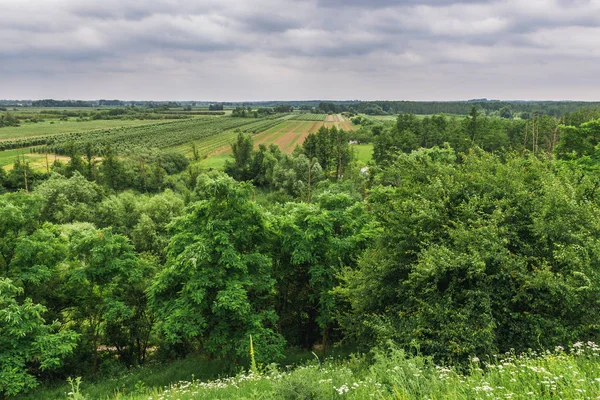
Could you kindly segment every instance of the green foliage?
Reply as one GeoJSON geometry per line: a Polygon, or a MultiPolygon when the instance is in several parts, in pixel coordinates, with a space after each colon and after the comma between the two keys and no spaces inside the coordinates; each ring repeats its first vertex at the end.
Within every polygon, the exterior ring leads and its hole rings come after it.
{"type": "Polygon", "coordinates": [[[7,277],[6,275],[9,271],[15,255],[16,247],[22,237],[26,237],[32,233],[40,226],[41,214],[41,209],[43,205],[43,199],[36,196],[29,196],[21,192],[17,193],[5,194],[0,197],[0,271],[2,271],[2,276],[7,277]]]}
{"type": "Polygon", "coordinates": [[[158,165],[165,170],[167,174],[171,175],[174,174],[179,173],[187,169],[190,163],[189,159],[184,155],[180,153],[174,152],[160,152],[156,157],[158,165]]]}
{"type": "Polygon", "coordinates": [[[77,338],[76,334],[67,330],[60,330],[60,323],[46,324],[43,315],[45,308],[41,305],[33,303],[31,299],[27,298],[20,302],[17,300],[22,290],[14,285],[10,279],[0,278],[0,396],[12,396],[28,390],[38,385],[35,373],[37,369],[43,371],[58,368],[63,358],[72,352],[77,338]]]}
{"type": "Polygon", "coordinates": [[[19,122],[17,118],[11,113],[7,111],[6,113],[2,114],[0,114],[0,128],[4,127],[13,126],[18,126],[19,122]]]}
{"type": "Polygon", "coordinates": [[[316,133],[312,133],[308,135],[302,147],[302,151],[309,160],[316,159],[323,170],[328,176],[331,171],[335,171],[335,175],[336,179],[342,179],[345,169],[353,159],[353,155],[349,145],[348,133],[343,130],[339,130],[335,127],[327,128],[323,126],[316,133]]]}
{"type": "Polygon", "coordinates": [[[31,189],[44,177],[39,173],[34,171],[31,167],[29,162],[26,162],[23,155],[23,160],[19,156],[15,161],[11,170],[6,175],[4,179],[4,188],[14,191],[22,189],[31,189]]]}
{"type": "Polygon", "coordinates": [[[167,231],[167,226],[173,219],[182,214],[184,206],[184,201],[180,196],[170,190],[166,190],[158,195],[137,195],[132,192],[123,192],[105,199],[96,207],[96,225],[105,228],[112,227],[113,231],[129,237],[139,252],[148,252],[164,260],[169,239],[167,231]]]}
{"type": "Polygon", "coordinates": [[[316,158],[310,160],[303,154],[296,153],[288,157],[282,157],[280,161],[275,165],[272,171],[272,187],[288,194],[305,200],[310,203],[311,192],[316,184],[326,178],[316,158]]]}
{"type": "Polygon", "coordinates": [[[276,258],[276,273],[278,297],[277,306],[282,331],[292,344],[309,348],[318,343],[325,349],[335,337],[332,332],[336,324],[336,318],[340,311],[336,303],[332,292],[337,283],[337,273],[345,266],[355,266],[358,256],[366,246],[368,241],[367,229],[370,219],[361,202],[345,193],[337,193],[329,191],[317,196],[317,204],[289,204],[282,210],[277,222],[278,239],[274,247],[276,258]]]}
{"type": "Polygon", "coordinates": [[[236,140],[231,146],[234,162],[227,161],[224,171],[238,181],[247,181],[252,179],[251,172],[251,167],[253,156],[253,141],[251,135],[245,135],[240,131],[236,140]]]}
{"type": "MultiPolygon", "coordinates": [[[[558,128],[557,109],[542,107],[549,116],[532,106],[471,102],[462,116],[431,115],[423,118],[408,114],[382,119],[360,117],[361,129],[351,133],[324,127],[288,156],[275,145],[254,147],[251,134],[268,129],[275,134],[292,115],[275,114],[291,108],[275,104],[239,109],[252,118],[208,118],[142,127],[31,139],[70,156],[68,163],[56,159],[51,176],[35,172],[39,158],[20,156],[11,170],[0,172],[0,185],[18,193],[0,194],[0,276],[16,289],[0,313],[14,307],[33,307],[46,322],[55,320],[81,337],[62,367],[52,372],[42,372],[38,355],[28,356],[19,369],[39,380],[64,381],[70,375],[85,377],[77,392],[90,398],[163,396],[151,379],[133,379],[141,369],[125,373],[128,367],[194,354],[217,365],[211,377],[221,372],[223,363],[231,371],[250,366],[252,373],[208,383],[192,382],[201,397],[328,398],[337,397],[480,398],[486,378],[522,397],[538,390],[526,383],[527,373],[517,386],[488,371],[478,371],[471,359],[509,350],[545,349],[598,338],[600,235],[599,205],[600,147],[593,110],[564,116],[565,127],[558,128]],[[337,341],[359,346],[370,354],[337,364],[320,358],[317,364],[284,373],[264,364],[282,357],[286,344],[307,352],[331,351],[337,341]],[[191,163],[179,150],[187,151],[192,139],[197,159],[233,140],[234,160],[226,165],[226,172],[241,183],[221,174],[202,175],[213,164],[191,163]],[[355,164],[349,141],[373,142],[375,163],[355,164]],[[506,108],[530,112],[527,120],[506,117],[506,108]],[[102,383],[97,391],[91,382],[112,376],[127,384],[102,383]],[[432,358],[453,368],[433,366],[432,358]],[[547,155],[556,146],[557,161],[547,155]],[[233,385],[248,389],[234,394],[233,385]],[[172,152],[157,149],[177,145],[172,152]]],[[[376,102],[355,107],[374,113],[392,113],[405,103],[376,102]]],[[[77,118],[123,117],[131,110],[122,108],[73,116],[77,118]]],[[[322,102],[322,110],[338,113],[348,107],[343,103],[322,102]]],[[[557,355],[561,366],[584,363],[580,357],[557,355]]],[[[164,104],[147,107],[157,113],[186,113],[164,104]]],[[[161,385],[187,378],[180,373],[157,378],[161,385]]],[[[61,111],[55,118],[73,118],[61,111]]],[[[447,106],[432,102],[438,111],[447,106]]],[[[51,399],[65,394],[52,391],[51,399]]]]}
{"type": "Polygon", "coordinates": [[[258,362],[270,361],[280,357],[284,342],[275,329],[277,317],[272,307],[272,298],[275,281],[272,276],[272,260],[264,251],[269,235],[265,213],[252,201],[248,184],[238,184],[229,177],[218,175],[203,175],[198,178],[197,191],[200,201],[191,204],[185,215],[177,219],[171,226],[173,235],[169,245],[166,266],[157,276],[150,289],[150,297],[153,310],[161,317],[159,328],[167,343],[197,343],[204,352],[222,358],[226,357],[233,364],[248,361],[248,338],[252,334],[256,347],[256,358],[258,362]]]}
{"type": "Polygon", "coordinates": [[[564,159],[573,159],[593,155],[600,139],[600,119],[587,122],[578,127],[574,126],[560,126],[560,141],[554,150],[558,157],[564,159]]]}
{"type": "Polygon", "coordinates": [[[501,118],[505,118],[509,119],[513,117],[513,113],[511,107],[509,106],[505,106],[498,111],[498,114],[501,118]]]}
{"type": "Polygon", "coordinates": [[[397,117],[396,123],[392,129],[384,129],[373,133],[374,153],[374,160],[381,166],[386,166],[393,162],[395,155],[399,152],[409,153],[420,148],[430,148],[436,146],[443,146],[446,142],[459,152],[464,152],[473,147],[479,146],[487,151],[497,152],[512,148],[520,150],[524,148],[534,150],[534,140],[531,135],[535,134],[535,149],[540,148],[551,150],[554,144],[556,133],[556,119],[548,117],[538,117],[533,126],[521,120],[504,119],[496,117],[484,117],[474,106],[470,114],[462,120],[456,118],[437,115],[419,118],[411,114],[402,114],[397,117]],[[536,127],[534,133],[530,132],[532,127],[536,127]]]}
{"type": "Polygon", "coordinates": [[[152,272],[150,265],[137,257],[132,246],[126,237],[112,233],[110,229],[99,230],[88,224],[75,224],[64,227],[69,238],[69,245],[65,272],[66,290],[70,302],[68,308],[72,318],[82,332],[86,333],[86,338],[93,354],[92,371],[96,373],[98,365],[98,348],[104,336],[109,344],[114,344],[130,354],[139,351],[138,358],[142,359],[146,349],[142,344],[147,343],[150,327],[143,326],[147,319],[143,297],[145,285],[141,284],[152,272]],[[118,333],[118,339],[111,332],[116,329],[118,333]],[[137,345],[137,349],[131,348],[137,345]]]}
{"type": "Polygon", "coordinates": [[[569,176],[556,171],[551,161],[509,156],[505,163],[499,158],[479,151],[463,156],[462,164],[454,164],[451,150],[431,149],[400,156],[383,178],[395,186],[375,187],[369,197],[369,205],[384,230],[373,247],[365,253],[358,269],[346,271],[342,293],[354,309],[346,332],[358,335],[363,343],[392,338],[406,347],[419,346],[422,352],[448,360],[463,361],[475,354],[490,354],[511,349],[546,348],[584,338],[596,338],[600,294],[597,283],[600,249],[595,239],[600,232],[599,209],[569,176]]]}
{"type": "Polygon", "coordinates": [[[68,394],[70,399],[77,400],[85,400],[86,398],[81,392],[81,377],[77,377],[74,379],[70,377],[68,377],[67,381],[69,385],[71,390],[68,394]]]}
{"type": "Polygon", "coordinates": [[[64,259],[66,251],[66,241],[58,227],[46,222],[42,227],[30,234],[23,232],[15,241],[11,260],[6,271],[5,276],[13,280],[19,287],[23,288],[25,296],[33,298],[37,302],[48,304],[52,313],[56,308],[60,309],[61,300],[58,300],[62,294],[59,282],[57,265],[64,259]]]}
{"type": "Polygon", "coordinates": [[[6,184],[7,176],[6,172],[4,168],[0,167],[0,194],[2,194],[5,192],[6,188],[5,189],[6,184]]]}
{"type": "Polygon", "coordinates": [[[42,212],[42,216],[45,220],[57,223],[69,223],[77,221],[94,221],[94,207],[103,197],[102,188],[94,182],[90,182],[79,173],[75,171],[70,179],[57,174],[52,174],[50,178],[42,183],[35,189],[35,193],[46,200],[42,212]]]}

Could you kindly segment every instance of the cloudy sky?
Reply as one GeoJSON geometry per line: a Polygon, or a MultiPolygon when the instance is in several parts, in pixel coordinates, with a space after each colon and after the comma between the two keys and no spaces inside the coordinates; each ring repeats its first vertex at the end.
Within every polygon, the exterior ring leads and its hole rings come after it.
{"type": "Polygon", "coordinates": [[[600,0],[398,0],[0,0],[0,98],[19,99],[57,98],[66,99],[120,98],[127,99],[235,101],[240,100],[343,99],[451,100],[476,98],[513,99],[563,99],[600,100],[600,0]]]}

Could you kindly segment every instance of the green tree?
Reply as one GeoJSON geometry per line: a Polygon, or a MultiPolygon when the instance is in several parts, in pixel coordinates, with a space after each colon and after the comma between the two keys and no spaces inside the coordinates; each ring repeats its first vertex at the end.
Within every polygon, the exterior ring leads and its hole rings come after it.
{"type": "Polygon", "coordinates": [[[468,136],[472,143],[476,143],[479,138],[478,134],[480,129],[479,122],[480,113],[474,105],[466,118],[466,132],[468,136]]]}
{"type": "Polygon", "coordinates": [[[170,190],[166,190],[165,192],[149,197],[144,198],[139,201],[136,208],[139,218],[136,224],[130,232],[130,236],[137,250],[141,252],[148,252],[159,258],[159,260],[164,261],[166,254],[166,250],[169,240],[169,235],[167,231],[167,225],[177,217],[183,213],[184,203],[182,199],[170,190]]]}
{"type": "Polygon", "coordinates": [[[17,299],[22,293],[22,289],[15,286],[10,279],[0,278],[0,397],[4,398],[22,393],[34,387],[38,384],[35,374],[37,369],[43,371],[54,369],[60,366],[62,360],[72,352],[76,344],[77,334],[68,330],[62,330],[59,323],[47,324],[43,317],[46,310],[42,305],[34,304],[31,299],[27,298],[20,303],[17,299]]]}
{"type": "Polygon", "coordinates": [[[167,343],[197,343],[205,354],[228,359],[234,364],[244,361],[248,363],[248,341],[251,334],[255,343],[256,355],[258,361],[272,361],[280,356],[285,342],[276,331],[277,316],[273,308],[274,280],[272,276],[272,260],[265,252],[269,235],[265,213],[251,199],[250,184],[238,183],[223,175],[203,175],[198,178],[197,192],[200,201],[191,204],[185,215],[177,219],[172,225],[173,236],[169,245],[166,266],[157,276],[150,289],[150,298],[154,312],[161,316],[159,327],[167,343]]]}
{"type": "Polygon", "coordinates": [[[276,259],[275,268],[278,295],[277,306],[282,331],[292,344],[310,348],[317,342],[326,350],[331,340],[341,338],[333,335],[341,309],[335,300],[333,290],[338,283],[337,275],[346,266],[355,267],[359,255],[365,248],[368,243],[370,218],[367,213],[360,198],[344,193],[327,192],[317,195],[315,204],[288,203],[277,220],[276,228],[278,233],[273,249],[276,259]]]}
{"type": "Polygon", "coordinates": [[[354,309],[345,329],[365,342],[393,339],[407,348],[417,345],[423,353],[454,361],[465,361],[472,355],[494,354],[514,349],[518,352],[531,348],[547,348],[580,340],[596,340],[599,312],[600,246],[595,238],[600,230],[600,211],[597,204],[588,198],[595,190],[593,180],[574,174],[560,172],[553,161],[510,155],[505,162],[501,158],[477,150],[465,156],[457,164],[451,150],[434,148],[400,156],[383,181],[392,185],[376,187],[369,195],[369,206],[384,230],[360,261],[358,269],[346,271],[341,291],[354,309]]]}
{"type": "Polygon", "coordinates": [[[307,136],[303,145],[303,152],[309,160],[315,159],[316,158],[323,171],[327,172],[336,165],[336,161],[334,150],[334,139],[331,130],[324,126],[322,126],[316,133],[312,133],[307,136]]]}
{"type": "Polygon", "coordinates": [[[5,169],[1,167],[0,168],[0,195],[4,193],[6,190],[7,175],[5,169]]]}
{"type": "Polygon", "coordinates": [[[268,148],[265,144],[260,144],[258,150],[254,154],[252,158],[251,172],[251,176],[253,176],[253,183],[257,186],[265,187],[273,184],[273,175],[275,167],[279,161],[286,157],[276,144],[270,144],[268,148]]]}
{"type": "Polygon", "coordinates": [[[128,187],[130,180],[124,165],[122,161],[116,158],[115,154],[109,146],[105,151],[103,161],[100,168],[101,182],[110,188],[116,190],[122,190],[128,187]]]}
{"type": "Polygon", "coordinates": [[[335,126],[330,129],[330,134],[332,138],[333,150],[333,157],[335,161],[335,176],[337,180],[342,179],[346,168],[353,159],[353,154],[349,144],[349,133],[343,130],[338,130],[335,126]]]}
{"type": "Polygon", "coordinates": [[[66,252],[66,241],[58,227],[51,224],[46,223],[31,234],[26,234],[26,231],[21,231],[21,235],[17,237],[14,243],[13,255],[7,269],[5,276],[11,279],[14,283],[23,288],[23,296],[30,297],[37,303],[42,303],[52,310],[60,310],[61,302],[56,299],[62,295],[60,285],[55,281],[59,280],[57,268],[64,259],[66,252]]]}
{"type": "Polygon", "coordinates": [[[20,238],[30,235],[40,226],[41,220],[41,210],[44,204],[44,200],[38,196],[21,193],[11,193],[0,196],[0,266],[1,276],[8,277],[9,271],[15,255],[16,247],[20,238]]]}
{"type": "Polygon", "coordinates": [[[131,292],[135,289],[138,282],[145,276],[148,265],[140,260],[126,237],[112,233],[110,229],[98,230],[90,224],[74,224],[65,226],[65,231],[69,238],[69,244],[65,277],[68,295],[71,300],[70,311],[74,319],[78,324],[92,352],[92,372],[96,373],[98,365],[98,348],[106,336],[107,326],[121,323],[132,318],[135,314],[134,306],[139,304],[136,298],[142,294],[138,289],[133,299],[136,305],[128,304],[127,299],[131,299],[131,292]]]}
{"type": "Polygon", "coordinates": [[[511,119],[513,116],[512,110],[510,106],[505,106],[498,111],[498,115],[502,118],[511,119]]]}
{"type": "Polygon", "coordinates": [[[252,137],[241,132],[239,132],[236,141],[231,146],[232,153],[234,160],[233,162],[227,161],[224,168],[226,173],[238,181],[245,181],[253,179],[251,175],[251,168],[253,153],[253,142],[252,137]]]}
{"type": "Polygon", "coordinates": [[[306,155],[299,153],[295,153],[290,156],[282,157],[278,163],[273,167],[272,182],[273,188],[278,189],[288,194],[302,199],[310,203],[312,189],[315,185],[326,178],[321,167],[316,158],[308,159],[306,155]]]}
{"type": "MultiPolygon", "coordinates": [[[[69,157],[69,161],[66,166],[65,171],[67,177],[71,177],[76,171],[80,174],[85,174],[88,170],[84,164],[84,162],[78,148],[75,143],[71,142],[65,146],[66,155],[69,157]]],[[[93,149],[89,148],[90,162],[91,160],[92,150],[93,149]]]]}
{"type": "Polygon", "coordinates": [[[11,113],[7,111],[4,115],[0,115],[0,127],[13,126],[18,126],[19,124],[19,120],[11,113]]]}
{"type": "Polygon", "coordinates": [[[423,137],[421,123],[415,115],[411,114],[402,114],[397,117],[395,126],[389,131],[383,132],[375,137],[374,142],[374,158],[378,165],[386,165],[392,161],[395,155],[399,152],[409,153],[419,148],[422,135],[423,137]]]}
{"type": "Polygon", "coordinates": [[[24,189],[28,191],[41,179],[40,174],[36,173],[30,166],[29,162],[25,161],[24,155],[22,160],[18,157],[15,161],[12,168],[7,174],[4,185],[8,190],[15,190],[24,189]]]}
{"type": "Polygon", "coordinates": [[[76,170],[69,179],[57,174],[52,174],[50,178],[39,185],[34,192],[46,200],[42,212],[42,216],[45,220],[57,223],[68,223],[77,221],[82,222],[94,220],[94,215],[96,204],[102,200],[102,188],[94,182],[89,181],[76,170]]]}
{"type": "Polygon", "coordinates": [[[595,151],[595,147],[600,143],[600,119],[587,122],[578,127],[574,126],[560,126],[560,140],[554,151],[558,157],[564,159],[575,158],[592,155],[595,151]]]}

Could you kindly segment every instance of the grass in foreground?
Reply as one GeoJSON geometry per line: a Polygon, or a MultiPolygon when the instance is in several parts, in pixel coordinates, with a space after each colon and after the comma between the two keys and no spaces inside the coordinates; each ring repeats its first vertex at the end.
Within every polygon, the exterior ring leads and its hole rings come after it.
{"type": "Polygon", "coordinates": [[[234,377],[211,380],[197,379],[193,376],[181,378],[182,373],[174,374],[167,371],[192,371],[191,360],[181,362],[175,367],[159,367],[153,372],[137,372],[118,380],[124,382],[107,397],[106,391],[97,390],[103,383],[88,386],[84,382],[79,390],[63,387],[62,395],[58,390],[36,392],[32,398],[40,399],[51,398],[156,400],[231,399],[430,399],[597,399],[600,394],[600,348],[593,343],[577,343],[568,352],[559,347],[553,352],[538,354],[534,352],[524,355],[506,354],[488,361],[473,358],[466,371],[434,365],[430,359],[418,356],[409,358],[402,350],[394,349],[375,352],[369,363],[364,356],[343,359],[329,359],[322,363],[316,360],[295,369],[278,368],[274,365],[265,367],[258,373],[242,373],[234,377]],[[64,393],[66,389],[75,391],[70,394],[64,393]],[[149,385],[149,377],[156,379],[149,385]],[[168,386],[163,383],[172,378],[168,386]]]}

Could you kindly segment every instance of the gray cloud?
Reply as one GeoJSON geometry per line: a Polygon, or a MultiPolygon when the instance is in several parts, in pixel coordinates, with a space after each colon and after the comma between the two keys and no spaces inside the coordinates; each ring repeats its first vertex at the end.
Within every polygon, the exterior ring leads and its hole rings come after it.
{"type": "Polygon", "coordinates": [[[0,0],[0,98],[53,98],[196,99],[222,100],[328,98],[399,99],[521,98],[595,99],[600,84],[593,66],[600,62],[600,0],[488,0],[484,1],[424,0],[252,0],[155,0],[151,2],[128,0],[0,0]]]}

